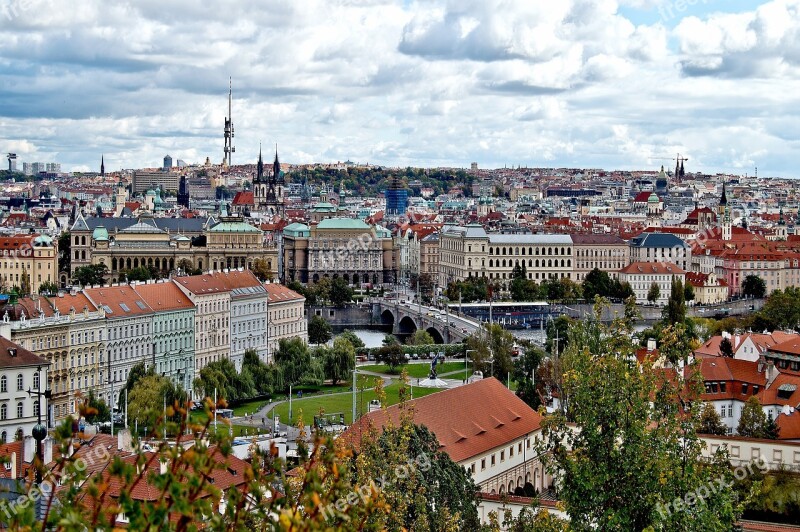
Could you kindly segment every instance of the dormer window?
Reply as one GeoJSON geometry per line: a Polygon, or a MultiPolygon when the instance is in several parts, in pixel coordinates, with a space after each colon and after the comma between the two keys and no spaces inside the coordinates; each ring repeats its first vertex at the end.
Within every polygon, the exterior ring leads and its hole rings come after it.
{"type": "Polygon", "coordinates": [[[742,395],[746,395],[748,392],[749,385],[747,383],[743,383],[741,387],[741,391],[742,395]]]}

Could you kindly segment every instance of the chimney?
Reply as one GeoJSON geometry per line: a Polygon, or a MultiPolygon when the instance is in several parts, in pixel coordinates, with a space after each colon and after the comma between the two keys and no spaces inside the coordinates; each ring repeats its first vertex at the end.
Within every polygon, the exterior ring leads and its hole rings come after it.
{"type": "Polygon", "coordinates": [[[118,431],[118,439],[117,450],[123,452],[133,452],[132,439],[129,429],[123,429],[118,431]]]}
{"type": "Polygon", "coordinates": [[[657,343],[655,339],[651,338],[649,338],[647,342],[647,352],[651,352],[655,351],[657,347],[657,343]]]}
{"type": "Polygon", "coordinates": [[[734,350],[738,349],[740,342],[740,336],[737,332],[733,337],[733,348],[734,350]]]}
{"type": "Polygon", "coordinates": [[[774,361],[771,360],[767,362],[766,371],[766,387],[769,387],[777,377],[779,373],[775,366],[774,361]]]}
{"type": "Polygon", "coordinates": [[[43,450],[43,462],[45,466],[52,463],[53,459],[53,438],[48,437],[42,442],[43,450]]]}
{"type": "Polygon", "coordinates": [[[36,450],[36,442],[32,436],[24,436],[23,443],[23,461],[26,463],[31,463],[33,462],[36,450]]]}
{"type": "Polygon", "coordinates": [[[165,474],[166,474],[168,470],[169,462],[166,460],[159,460],[160,470],[160,474],[164,475],[165,474]]]}
{"type": "Polygon", "coordinates": [[[17,456],[16,452],[12,452],[10,456],[11,473],[11,477],[9,477],[13,480],[17,480],[17,456]]]}
{"type": "Polygon", "coordinates": [[[760,373],[764,371],[765,361],[764,355],[760,355],[758,361],[757,372],[760,373]]]}

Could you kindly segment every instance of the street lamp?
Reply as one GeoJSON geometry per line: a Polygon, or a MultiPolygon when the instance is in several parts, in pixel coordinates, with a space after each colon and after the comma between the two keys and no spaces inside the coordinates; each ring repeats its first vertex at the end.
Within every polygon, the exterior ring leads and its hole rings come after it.
{"type": "Polygon", "coordinates": [[[468,353],[473,352],[477,351],[475,350],[470,349],[465,351],[465,385],[468,378],[467,374],[468,372],[468,353]]]}
{"type": "Polygon", "coordinates": [[[29,387],[27,391],[29,397],[36,396],[36,400],[38,404],[37,413],[37,422],[32,431],[32,435],[37,443],[37,456],[41,463],[40,467],[36,469],[36,482],[38,486],[42,481],[42,476],[41,472],[44,466],[43,460],[42,441],[47,437],[47,428],[42,424],[41,413],[41,397],[43,396],[49,400],[51,396],[51,389],[46,389],[43,393],[41,389],[41,367],[37,367],[38,386],[38,390],[34,391],[29,387]]]}

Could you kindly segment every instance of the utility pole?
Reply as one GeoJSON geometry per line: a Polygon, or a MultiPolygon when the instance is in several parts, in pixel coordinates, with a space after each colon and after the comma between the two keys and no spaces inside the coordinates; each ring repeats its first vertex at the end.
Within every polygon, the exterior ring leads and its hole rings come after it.
{"type": "MultiPolygon", "coordinates": [[[[43,392],[41,389],[42,384],[41,367],[37,368],[38,384],[37,390],[34,391],[29,388],[27,392],[29,397],[36,396],[36,400],[38,404],[37,415],[37,423],[32,431],[32,435],[37,443],[37,448],[36,453],[41,465],[36,468],[35,479],[37,485],[41,485],[42,481],[42,471],[44,467],[43,458],[42,442],[47,436],[47,428],[42,424],[41,407],[41,398],[51,399],[51,390],[47,389],[43,392]]],[[[14,356],[16,356],[16,348],[10,348],[9,351],[14,350],[14,356]]]]}

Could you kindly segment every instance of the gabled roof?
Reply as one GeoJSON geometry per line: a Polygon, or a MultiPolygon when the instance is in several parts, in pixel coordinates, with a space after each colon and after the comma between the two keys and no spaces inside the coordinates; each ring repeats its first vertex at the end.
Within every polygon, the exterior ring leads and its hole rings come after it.
{"type": "Polygon", "coordinates": [[[153,309],[147,305],[132,287],[124,285],[122,286],[116,286],[96,288],[89,288],[84,290],[85,295],[98,307],[102,307],[105,311],[107,319],[124,318],[153,313],[153,309]]]}
{"type": "Polygon", "coordinates": [[[37,366],[46,367],[51,363],[45,359],[34,354],[26,349],[3,337],[0,337],[0,369],[37,366]]]}
{"type": "Polygon", "coordinates": [[[81,213],[79,212],[73,225],[71,228],[71,231],[89,231],[89,227],[86,221],[81,213]]]}
{"type": "Polygon", "coordinates": [[[632,247],[645,248],[672,248],[679,247],[688,248],[689,246],[681,239],[674,234],[664,233],[643,233],[631,239],[630,244],[632,247]]]}
{"type": "Polygon", "coordinates": [[[620,273],[629,274],[644,274],[681,275],[687,272],[675,264],[667,262],[634,262],[619,271],[620,273]]]}
{"type": "MultiPolygon", "coordinates": [[[[425,426],[435,434],[440,444],[440,449],[448,454],[453,461],[460,462],[504,445],[527,434],[539,430],[542,417],[495,378],[487,378],[476,382],[432,394],[409,402],[408,407],[413,409],[414,423],[425,426]]],[[[383,427],[390,417],[395,425],[399,423],[400,407],[396,405],[384,410],[374,411],[362,417],[341,436],[357,447],[361,433],[366,433],[371,425],[377,428],[383,427]]]]}
{"type": "Polygon", "coordinates": [[[158,283],[136,285],[134,289],[144,302],[156,312],[161,311],[189,310],[194,308],[194,305],[188,297],[172,282],[162,282],[158,283]]]}

